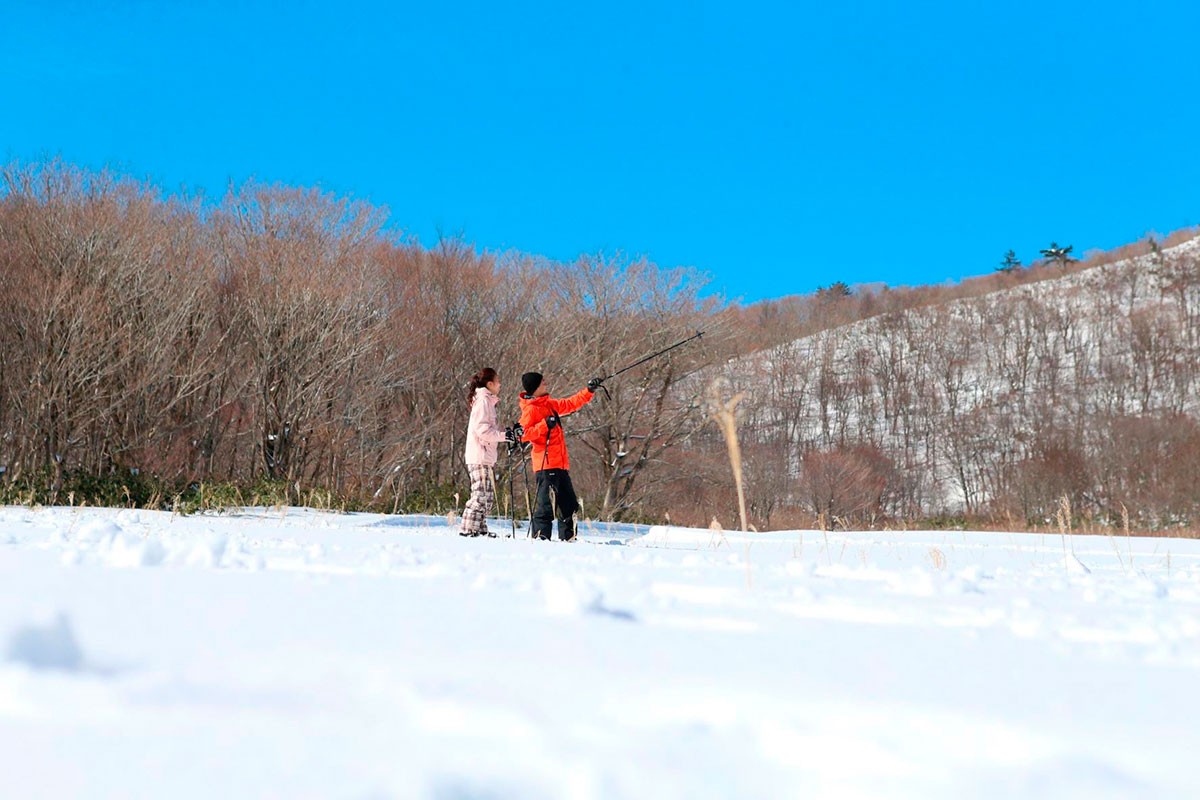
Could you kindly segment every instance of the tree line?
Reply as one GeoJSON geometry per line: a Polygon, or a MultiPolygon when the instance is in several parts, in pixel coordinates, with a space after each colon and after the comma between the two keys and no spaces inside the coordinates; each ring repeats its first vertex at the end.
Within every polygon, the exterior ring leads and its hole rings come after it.
{"type": "MultiPolygon", "coordinates": [[[[562,394],[703,328],[705,338],[625,374],[567,424],[584,517],[731,525],[738,509],[725,444],[707,409],[714,380],[725,396],[744,391],[738,418],[750,516],[755,526],[928,524],[940,518],[1005,527],[1044,524],[1065,496],[1076,513],[1109,525],[1122,514],[1142,528],[1194,525],[1199,511],[1200,435],[1197,424],[1200,288],[1195,251],[1148,243],[1081,264],[1049,264],[945,287],[852,287],[840,282],[814,293],[749,306],[704,296],[704,275],[622,256],[593,255],[562,263],[517,252],[487,253],[452,238],[425,247],[394,230],[384,209],[312,189],[249,183],[215,201],[166,195],[148,183],[53,163],[8,165],[0,174],[0,489],[8,502],[110,502],[165,507],[221,486],[240,500],[267,497],[308,503],[316,492],[334,507],[446,512],[465,500],[465,380],[483,365],[498,368],[505,385],[500,417],[515,420],[519,373],[536,369],[562,394]]],[[[502,458],[498,477],[505,490],[516,461],[502,458]]],[[[515,504],[523,515],[522,480],[517,476],[515,504]]]]}
{"type": "MultiPolygon", "coordinates": [[[[231,191],[217,203],[164,196],[152,185],[57,163],[9,166],[2,174],[0,257],[5,299],[0,311],[0,466],[9,497],[61,503],[100,480],[165,501],[206,484],[273,485],[294,503],[316,488],[352,507],[446,510],[461,489],[466,378],[486,364],[500,369],[511,392],[500,412],[516,418],[517,375],[536,368],[563,390],[578,388],[587,378],[671,342],[680,332],[707,326],[720,342],[715,301],[699,298],[700,279],[684,270],[663,270],[643,260],[594,256],[563,264],[522,254],[483,254],[455,239],[424,248],[389,229],[384,210],[314,190],[251,183],[231,191]]],[[[653,465],[704,421],[695,402],[675,390],[681,378],[716,356],[710,349],[694,348],[648,365],[570,426],[590,452],[591,512],[612,518],[631,513],[653,486],[653,465]]]]}

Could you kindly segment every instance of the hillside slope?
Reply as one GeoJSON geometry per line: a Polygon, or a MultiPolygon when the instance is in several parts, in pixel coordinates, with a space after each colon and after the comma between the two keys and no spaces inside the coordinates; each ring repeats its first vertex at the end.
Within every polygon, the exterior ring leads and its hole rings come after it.
{"type": "Polygon", "coordinates": [[[790,501],[831,516],[868,522],[883,515],[988,514],[1046,522],[1067,498],[1074,514],[1116,521],[1126,508],[1138,524],[1157,527],[1193,523],[1200,508],[1200,423],[1200,241],[1195,240],[1164,250],[985,295],[876,317],[790,342],[728,365],[731,380],[753,396],[744,425],[750,447],[783,440],[791,444],[773,460],[767,447],[757,469],[787,477],[777,489],[790,501]]]}

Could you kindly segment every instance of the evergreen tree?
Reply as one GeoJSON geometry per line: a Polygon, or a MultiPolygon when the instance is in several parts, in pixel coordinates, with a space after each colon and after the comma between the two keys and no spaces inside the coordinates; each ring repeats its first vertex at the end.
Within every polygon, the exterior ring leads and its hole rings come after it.
{"type": "Polygon", "coordinates": [[[1041,250],[1041,255],[1047,259],[1056,263],[1060,266],[1064,267],[1071,263],[1075,262],[1078,260],[1070,256],[1074,246],[1060,247],[1057,243],[1052,241],[1049,247],[1041,250]]]}
{"type": "Polygon", "coordinates": [[[1010,249],[1005,255],[1004,259],[1000,265],[995,269],[1006,274],[1010,274],[1018,270],[1023,266],[1017,257],[1014,250],[1010,249]]]}
{"type": "Polygon", "coordinates": [[[852,291],[848,284],[842,281],[837,281],[826,287],[818,287],[816,292],[818,299],[832,301],[852,296],[852,291]]]}

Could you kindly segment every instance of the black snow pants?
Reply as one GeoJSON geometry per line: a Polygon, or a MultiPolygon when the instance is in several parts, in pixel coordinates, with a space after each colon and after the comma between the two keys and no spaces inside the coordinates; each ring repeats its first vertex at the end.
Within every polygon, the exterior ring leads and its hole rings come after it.
{"type": "Polygon", "coordinates": [[[575,537],[574,515],[579,509],[578,500],[567,470],[551,469],[536,472],[536,502],[532,517],[531,532],[532,536],[547,540],[551,538],[553,518],[557,517],[560,541],[569,541],[575,537]]]}

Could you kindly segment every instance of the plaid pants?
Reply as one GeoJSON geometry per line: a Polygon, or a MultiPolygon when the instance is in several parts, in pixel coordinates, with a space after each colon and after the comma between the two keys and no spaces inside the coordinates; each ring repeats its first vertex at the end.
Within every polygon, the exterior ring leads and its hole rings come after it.
{"type": "Polygon", "coordinates": [[[486,518],[495,500],[495,485],[491,466],[468,463],[467,467],[471,481],[471,495],[463,510],[461,532],[476,535],[483,535],[488,533],[486,518]]]}

